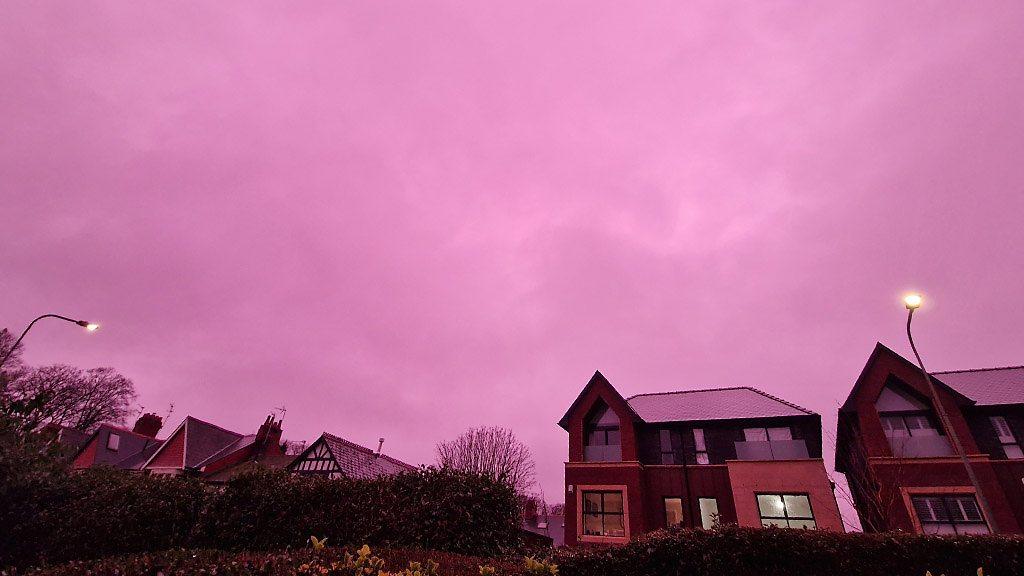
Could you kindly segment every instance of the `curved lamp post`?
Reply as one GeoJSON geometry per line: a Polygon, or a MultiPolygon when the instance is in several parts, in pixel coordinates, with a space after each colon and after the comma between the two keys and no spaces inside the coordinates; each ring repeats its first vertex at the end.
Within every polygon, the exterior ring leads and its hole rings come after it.
{"type": "Polygon", "coordinates": [[[0,361],[0,368],[7,361],[17,348],[26,335],[36,322],[45,318],[55,318],[76,324],[91,332],[99,328],[98,324],[88,322],[84,320],[78,320],[55,314],[45,314],[34,319],[25,329],[9,350],[8,350],[0,361]]]}
{"type": "Polygon", "coordinates": [[[982,492],[981,487],[970,462],[956,432],[953,428],[932,379],[926,369],[914,342],[911,330],[911,324],[914,311],[922,305],[923,297],[919,294],[908,294],[903,301],[908,310],[907,329],[908,339],[917,361],[919,367],[926,382],[936,410],[942,425],[946,430],[975,490],[975,494],[990,529],[993,533],[997,532],[995,520],[986,498],[982,492]]]}

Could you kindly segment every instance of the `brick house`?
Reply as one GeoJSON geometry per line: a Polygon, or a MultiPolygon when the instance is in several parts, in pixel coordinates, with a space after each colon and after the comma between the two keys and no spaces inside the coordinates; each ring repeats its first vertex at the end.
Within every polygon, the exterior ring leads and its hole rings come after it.
{"type": "Polygon", "coordinates": [[[132,429],[106,423],[100,424],[94,432],[86,438],[72,458],[71,469],[82,469],[97,466],[109,466],[126,470],[139,470],[148,458],[162,445],[163,441],[155,438],[162,426],[162,419],[155,414],[147,413],[138,418],[132,429]]]}
{"type": "Polygon", "coordinates": [[[778,526],[843,531],[843,524],[830,481],[821,458],[821,416],[755,389],[742,387],[646,394],[623,398],[600,372],[596,372],[558,424],[569,432],[569,460],[565,465],[566,500],[565,511],[565,541],[566,545],[624,543],[634,535],[676,524],[707,528],[719,521],[748,526],[778,526]]]}
{"type": "Polygon", "coordinates": [[[289,464],[292,458],[286,455],[281,439],[282,432],[281,423],[269,415],[255,434],[243,434],[225,429],[188,415],[184,420],[154,453],[145,462],[142,469],[152,474],[168,474],[172,475],[191,474],[201,476],[205,482],[224,483],[239,472],[256,467],[283,468],[289,464]]]}
{"type": "Polygon", "coordinates": [[[383,475],[392,475],[417,470],[413,466],[381,453],[383,438],[375,451],[331,434],[324,432],[321,436],[294,459],[288,468],[292,473],[310,475],[326,475],[331,477],[372,478],[383,475]]]}
{"type": "MultiPolygon", "coordinates": [[[[839,413],[835,470],[845,474],[865,531],[903,530],[919,533],[963,534],[991,532],[992,520],[984,515],[966,471],[934,409],[934,403],[917,365],[879,343],[874,349],[839,413]]],[[[932,372],[939,398],[976,474],[985,497],[994,513],[998,533],[1021,533],[1024,522],[1024,459],[1020,442],[1024,435],[1024,367],[932,372]]]]}

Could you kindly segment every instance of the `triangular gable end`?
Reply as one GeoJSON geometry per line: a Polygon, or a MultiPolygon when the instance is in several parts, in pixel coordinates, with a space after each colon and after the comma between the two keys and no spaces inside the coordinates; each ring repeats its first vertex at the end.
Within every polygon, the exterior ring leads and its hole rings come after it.
{"type": "Polygon", "coordinates": [[[600,387],[604,388],[625,407],[628,416],[634,421],[643,421],[640,417],[633,409],[626,400],[603,375],[600,371],[596,371],[588,383],[580,393],[557,424],[564,429],[568,430],[571,417],[583,401],[591,392],[596,387],[600,387]]]}
{"type": "MultiPolygon", "coordinates": [[[[920,368],[909,360],[877,341],[873,350],[844,403],[840,408],[839,412],[856,412],[856,400],[872,369],[882,356],[887,356],[902,364],[916,374],[920,374],[920,368]]],[[[976,402],[969,398],[932,376],[932,380],[936,386],[952,396],[959,404],[972,405],[976,402]]],[[[878,399],[873,398],[872,402],[878,399]]]]}

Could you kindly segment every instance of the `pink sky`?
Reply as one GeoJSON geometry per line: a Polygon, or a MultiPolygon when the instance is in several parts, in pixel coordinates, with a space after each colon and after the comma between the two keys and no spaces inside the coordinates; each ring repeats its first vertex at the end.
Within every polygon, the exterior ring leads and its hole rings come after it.
{"type": "Polygon", "coordinates": [[[325,429],[369,446],[384,435],[386,452],[413,463],[433,462],[433,444],[481,423],[511,427],[532,449],[548,500],[560,501],[567,436],[555,423],[596,368],[625,393],[749,384],[819,412],[831,437],[837,408],[878,339],[906,354],[900,293],[916,287],[930,298],[915,325],[926,361],[934,370],[1022,363],[1024,267],[1024,2],[745,3],[735,10],[720,3],[517,2],[308,2],[299,7],[249,2],[170,7],[161,3],[0,3],[0,325],[19,331],[34,315],[55,311],[104,323],[92,336],[58,323],[40,324],[28,339],[28,362],[113,366],[135,381],[146,409],[162,412],[174,401],[173,425],[188,413],[242,431],[253,431],[272,407],[287,404],[286,438],[311,440],[325,429]]]}

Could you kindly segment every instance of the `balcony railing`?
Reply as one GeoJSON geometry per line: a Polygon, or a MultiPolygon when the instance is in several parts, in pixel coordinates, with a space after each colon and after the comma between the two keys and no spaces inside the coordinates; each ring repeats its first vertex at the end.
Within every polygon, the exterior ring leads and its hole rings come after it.
{"type": "Polygon", "coordinates": [[[594,445],[584,447],[584,461],[591,462],[612,462],[621,461],[621,445],[594,445]]]}
{"type": "Polygon", "coordinates": [[[778,440],[774,441],[735,441],[735,446],[738,460],[780,460],[803,459],[809,458],[807,447],[804,440],[778,440]]]}
{"type": "Polygon", "coordinates": [[[953,455],[952,450],[946,436],[936,435],[932,436],[890,437],[889,439],[894,457],[907,458],[938,457],[953,455]]]}

